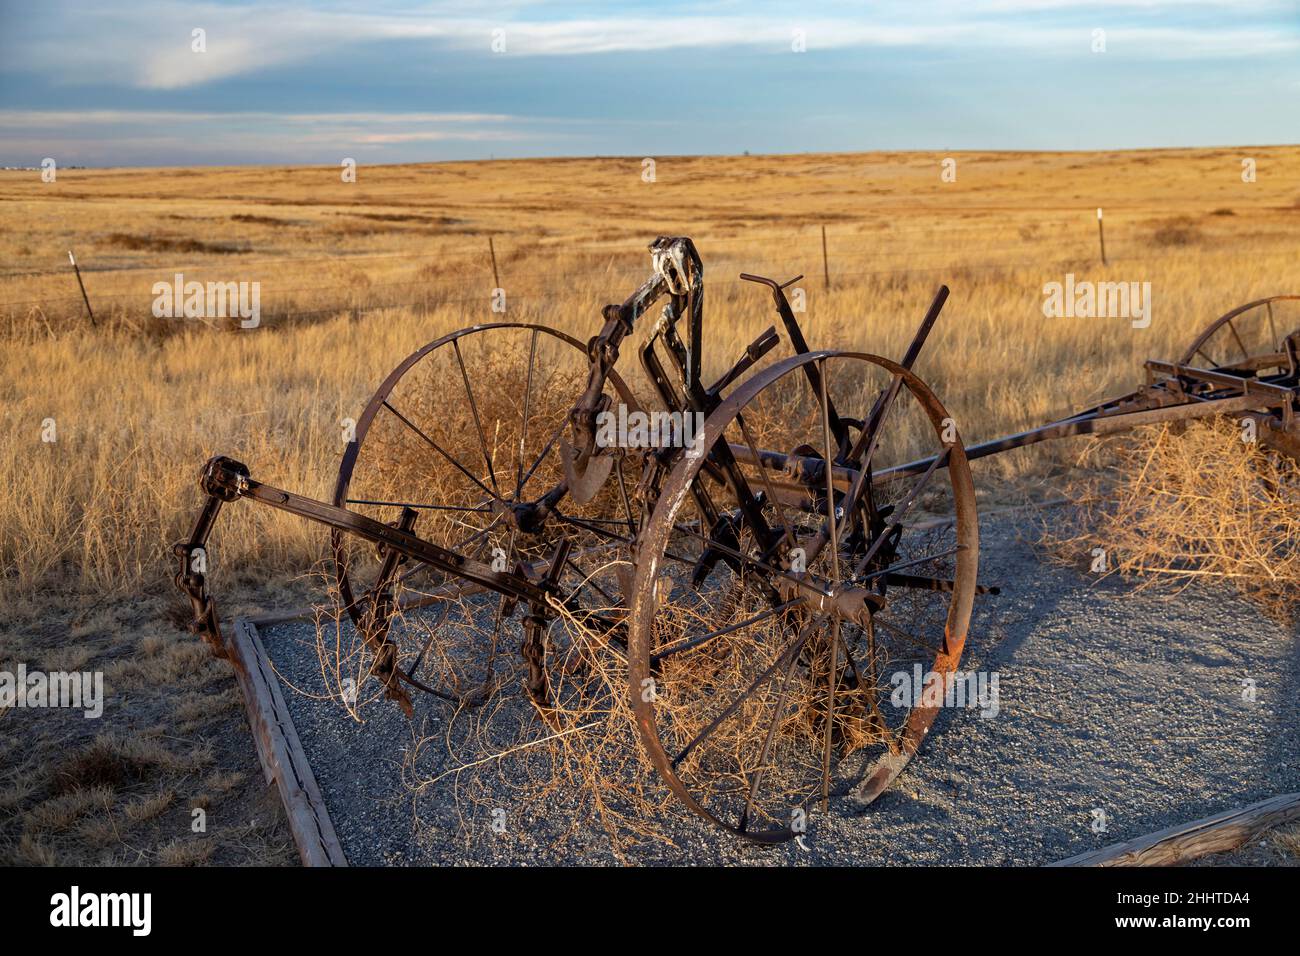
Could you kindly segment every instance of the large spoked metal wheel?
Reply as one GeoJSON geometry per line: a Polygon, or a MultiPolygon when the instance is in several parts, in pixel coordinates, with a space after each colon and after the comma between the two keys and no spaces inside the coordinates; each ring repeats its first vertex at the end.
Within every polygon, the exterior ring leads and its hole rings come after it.
{"type": "MultiPolygon", "coordinates": [[[[1253,301],[1237,307],[1215,320],[1194,339],[1180,359],[1179,364],[1199,367],[1241,378],[1294,388],[1300,383],[1300,295],[1280,295],[1253,301]]],[[[1260,442],[1300,464],[1300,431],[1292,420],[1290,425],[1275,415],[1253,414],[1260,428],[1260,442]]],[[[1225,386],[1210,384],[1202,387],[1206,393],[1225,386]]]]}
{"type": "Polygon", "coordinates": [[[740,385],[706,421],[701,455],[681,458],[665,483],[638,554],[629,640],[630,691],[642,744],[666,784],[692,810],[725,829],[757,841],[776,842],[798,835],[800,816],[814,805],[850,790],[869,803],[897,776],[925,737],[943,699],[944,678],[956,669],[966,637],[976,588],[978,533],[973,483],[955,424],[926,384],[894,362],[865,353],[815,352],[780,362],[740,385]],[[855,481],[864,489],[856,508],[845,507],[855,481]]]}
{"type": "Polygon", "coordinates": [[[1287,340],[1300,334],[1300,295],[1279,295],[1246,303],[1218,318],[1196,337],[1179,360],[1179,364],[1267,377],[1288,371],[1294,372],[1288,360],[1287,340]]]}
{"type": "MultiPolygon", "coordinates": [[[[394,369],[366,405],[340,466],[333,504],[393,524],[405,507],[417,511],[413,534],[503,572],[533,574],[546,567],[560,535],[572,543],[559,583],[564,595],[581,589],[584,606],[599,609],[618,608],[622,602],[610,564],[631,537],[635,461],[621,460],[597,498],[580,506],[554,493],[565,479],[560,450],[572,399],[585,386],[589,363],[585,347],[575,339],[549,327],[505,322],[462,329],[422,347],[394,369]]],[[[424,564],[402,565],[391,601],[399,610],[389,636],[397,646],[396,673],[406,684],[459,703],[481,703],[504,678],[502,661],[515,662],[523,614],[500,596],[424,564]]],[[[382,556],[350,535],[332,532],[339,605],[360,629],[372,611],[382,556]]],[[[622,378],[611,372],[606,390],[612,401],[637,406],[622,378]]]]}

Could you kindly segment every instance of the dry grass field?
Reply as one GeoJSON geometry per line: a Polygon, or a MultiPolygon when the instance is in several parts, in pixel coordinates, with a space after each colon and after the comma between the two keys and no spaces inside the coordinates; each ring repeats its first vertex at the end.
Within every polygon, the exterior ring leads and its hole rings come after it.
{"type": "MultiPolygon", "coordinates": [[[[1143,358],[1175,358],[1198,330],[1232,306],[1263,295],[1300,291],[1300,146],[1108,153],[956,153],[957,181],[941,181],[942,153],[656,158],[652,183],[639,157],[361,167],[353,184],[331,168],[64,170],[49,184],[35,171],[0,172],[0,608],[0,659],[48,669],[103,669],[110,706],[100,722],[31,711],[0,713],[0,857],[32,862],[244,862],[294,859],[246,739],[230,673],[170,623],[170,544],[184,535],[199,497],[194,482],[202,462],[218,452],[246,462],[264,481],[326,497],[344,447],[341,419],[355,417],[386,372],[415,347],[454,328],[493,320],[491,236],[509,319],[549,324],[584,339],[598,330],[600,305],[621,300],[649,273],[645,244],[659,233],[692,235],[706,264],[706,342],[714,375],[775,319],[767,293],[736,278],[742,270],[784,279],[804,273],[806,335],[814,347],[850,347],[898,358],[940,283],[953,294],[917,368],[955,416],[967,443],[1032,426],[1137,384],[1143,358]],[[1152,325],[1134,329],[1127,319],[1044,318],[1043,284],[1065,278],[1152,283],[1152,325]],[[261,283],[261,327],[152,315],[154,282],[185,280],[261,283]],[[97,322],[91,327],[66,256],[75,250],[97,322]],[[1105,206],[1107,266],[1100,264],[1095,208],[1105,206]],[[190,830],[192,807],[208,808],[207,834],[190,830]],[[1258,181],[1242,182],[1244,157],[1257,161],[1258,181]],[[823,280],[822,227],[829,259],[829,289],[823,280]]],[[[267,510],[237,506],[214,533],[215,589],[227,612],[301,604],[301,576],[324,556],[323,531],[267,510]]],[[[1052,494],[1073,452],[1041,446],[980,462],[974,471],[987,501],[1052,494]]]]}

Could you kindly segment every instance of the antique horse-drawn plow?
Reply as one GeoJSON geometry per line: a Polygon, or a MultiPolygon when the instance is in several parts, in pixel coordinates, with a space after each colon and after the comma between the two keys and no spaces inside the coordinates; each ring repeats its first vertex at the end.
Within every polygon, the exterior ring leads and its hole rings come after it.
{"type": "Polygon", "coordinates": [[[969,460],[1042,440],[1215,415],[1254,419],[1260,440],[1300,459],[1300,331],[1283,320],[1294,295],[1252,302],[1214,322],[1176,362],[1146,362],[1146,384],[1132,393],[1028,432],[967,448],[941,402],[912,369],[949,293],[941,287],[901,360],[850,351],[810,351],[784,290],[791,284],[743,274],[769,290],[794,354],[756,368],[781,341],[770,326],[709,386],[703,376],[703,267],[690,239],[661,237],[652,244],[653,275],[623,303],[603,308],[604,328],[585,344],[555,329],[515,322],[475,326],[442,337],[409,356],[384,381],[359,418],[328,504],[264,484],[229,457],[209,460],[199,482],[207,498],[189,539],[177,545],[178,584],[192,600],[194,629],[223,654],[223,637],[205,579],[207,538],[223,504],[244,497],[330,527],[339,606],[360,634],[367,671],[409,714],[414,690],[472,708],[518,677],[543,717],[584,685],[573,644],[583,639],[626,661],[628,699],[645,753],[668,786],[692,811],[748,839],[773,843],[795,835],[794,815],[835,793],[870,802],[894,780],[920,745],[939,710],[932,695],[899,693],[895,676],[918,667],[947,681],[958,669],[976,594],[996,590],[977,584],[978,524],[969,460]],[[654,303],[668,299],[637,352],[657,410],[647,414],[616,367],[624,342],[654,303]],[[652,425],[627,433],[626,422],[652,425]]]}

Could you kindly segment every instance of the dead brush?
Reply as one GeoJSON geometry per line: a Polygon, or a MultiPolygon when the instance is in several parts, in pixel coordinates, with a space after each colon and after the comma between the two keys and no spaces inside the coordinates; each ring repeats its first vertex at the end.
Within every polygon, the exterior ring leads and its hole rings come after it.
{"type": "MultiPolygon", "coordinates": [[[[497,693],[484,707],[457,706],[439,734],[416,728],[402,767],[407,791],[418,798],[449,792],[466,835],[480,828],[502,804],[521,807],[561,804],[568,808],[568,828],[553,838],[558,846],[592,825],[606,837],[611,854],[622,863],[629,846],[652,841],[672,843],[667,824],[670,798],[638,743],[625,657],[616,641],[588,625],[588,615],[615,612],[617,608],[593,608],[576,615],[556,602],[557,626],[551,631],[548,664],[552,705],[537,707],[519,687],[525,672],[511,646],[500,648],[497,693]]],[[[759,775],[777,804],[792,807],[805,804],[815,793],[820,766],[807,760],[824,732],[826,655],[812,649],[795,661],[785,682],[771,692],[785,695],[784,710],[767,753],[759,752],[750,729],[773,703],[766,692],[748,703],[710,742],[681,765],[683,774],[705,773],[712,789],[702,798],[726,801],[759,775]]],[[[699,706],[701,700],[726,699],[748,684],[757,670],[769,665],[780,635],[751,628],[664,668],[663,684],[673,689],[657,700],[666,739],[683,745],[706,725],[711,715],[699,706]]],[[[844,687],[837,696],[835,736],[842,753],[883,744],[893,733],[865,701],[880,691],[844,687]]],[[[743,600],[723,600],[729,607],[727,619],[709,618],[719,624],[750,614],[743,600]]],[[[673,603],[679,617],[700,616],[702,610],[685,601],[673,603]]],[[[593,574],[613,578],[614,561],[593,574]]],[[[419,619],[407,614],[403,624],[419,626],[419,619]]]]}
{"type": "MultiPolygon", "coordinates": [[[[1134,578],[1139,589],[1168,585],[1180,590],[1201,581],[1225,582],[1258,602],[1271,615],[1285,621],[1295,620],[1300,592],[1300,469],[1288,458],[1242,440],[1243,432],[1232,422],[1213,420],[1190,423],[1180,431],[1168,426],[1145,429],[1105,454],[1113,459],[1104,472],[1080,485],[1080,508],[1064,528],[1046,533],[1044,540],[1054,554],[1071,562],[1099,547],[1109,555],[1108,573],[1134,578]]],[[[1095,457],[1096,446],[1084,453],[1095,457]]]]}

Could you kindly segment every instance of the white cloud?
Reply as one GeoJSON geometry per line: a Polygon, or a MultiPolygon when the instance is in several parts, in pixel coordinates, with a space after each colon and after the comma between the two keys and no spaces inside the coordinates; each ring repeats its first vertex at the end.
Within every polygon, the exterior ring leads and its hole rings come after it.
{"type": "Polygon", "coordinates": [[[315,9],[256,2],[244,5],[142,3],[119,11],[102,7],[46,16],[17,26],[32,36],[12,38],[1,52],[16,65],[45,72],[51,62],[79,81],[111,82],[150,89],[179,89],[313,59],[326,63],[358,43],[400,39],[426,42],[432,50],[480,51],[490,57],[493,30],[505,30],[506,56],[541,57],[740,47],[788,53],[795,28],[805,32],[808,50],[903,47],[1052,52],[1086,51],[1092,26],[1106,27],[1111,52],[1133,51],[1144,58],[1235,57],[1300,50],[1300,31],[1246,23],[1242,12],[1277,10],[1277,2],[1247,3],[1210,27],[1137,25],[1118,16],[1116,11],[1135,10],[1146,16],[1185,9],[1205,11],[1210,0],[1120,0],[1088,6],[1068,0],[1001,0],[988,7],[948,2],[885,4],[867,8],[823,7],[837,15],[806,16],[807,8],[791,7],[788,14],[769,5],[720,8],[725,14],[699,15],[629,13],[577,18],[532,13],[528,6],[427,5],[395,8],[315,9]],[[1080,26],[1031,19],[1024,15],[1037,12],[1077,14],[1080,26]],[[207,51],[197,54],[189,48],[192,28],[207,30],[207,51]]]}
{"type": "Polygon", "coordinates": [[[0,127],[7,156],[112,156],[123,144],[140,154],[155,149],[159,154],[203,158],[218,156],[256,156],[265,161],[302,162],[304,157],[342,155],[351,150],[363,150],[387,157],[391,148],[420,143],[516,143],[535,139],[537,123],[504,114],[470,113],[325,113],[221,112],[154,110],[0,110],[0,127]]]}

